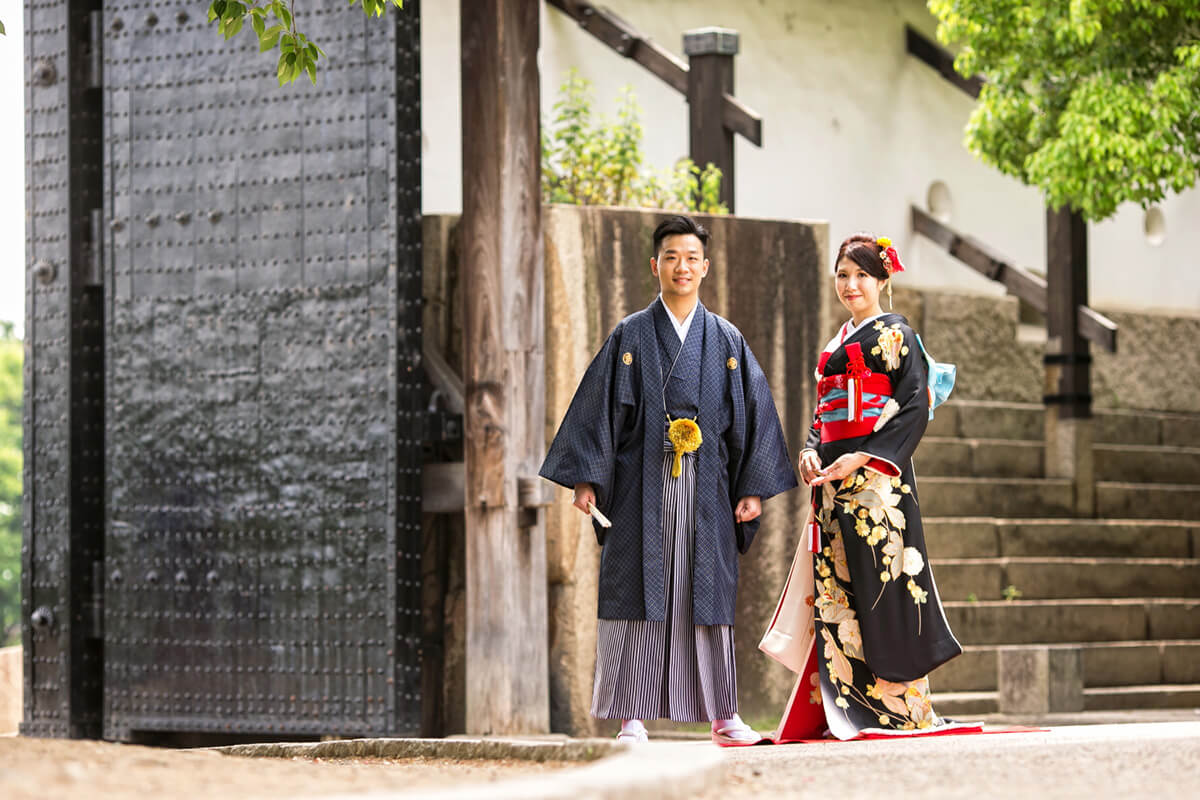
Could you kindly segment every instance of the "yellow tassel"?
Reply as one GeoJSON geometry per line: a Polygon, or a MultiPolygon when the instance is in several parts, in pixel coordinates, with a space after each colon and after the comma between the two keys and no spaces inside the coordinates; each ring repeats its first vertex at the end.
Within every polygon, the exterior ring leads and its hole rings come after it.
{"type": "Polygon", "coordinates": [[[672,444],[675,452],[671,476],[677,479],[681,473],[682,456],[684,453],[695,452],[702,443],[702,436],[698,424],[693,419],[677,419],[670,422],[668,430],[668,439],[672,444]]]}

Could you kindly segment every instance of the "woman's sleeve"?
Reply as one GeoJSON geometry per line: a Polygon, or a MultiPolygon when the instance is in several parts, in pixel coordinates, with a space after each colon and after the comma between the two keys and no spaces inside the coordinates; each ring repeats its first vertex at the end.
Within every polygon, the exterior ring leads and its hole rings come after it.
{"type": "Polygon", "coordinates": [[[867,468],[892,476],[898,476],[911,458],[924,433],[928,420],[929,399],[927,385],[927,366],[913,331],[906,326],[900,326],[904,339],[897,349],[898,366],[887,372],[892,382],[892,401],[885,408],[874,430],[857,448],[857,452],[870,456],[867,468]]]}

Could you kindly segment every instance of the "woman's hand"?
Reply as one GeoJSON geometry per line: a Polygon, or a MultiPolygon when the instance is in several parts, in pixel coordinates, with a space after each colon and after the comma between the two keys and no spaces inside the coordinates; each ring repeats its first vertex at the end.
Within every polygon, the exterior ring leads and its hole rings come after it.
{"type": "Polygon", "coordinates": [[[802,480],[806,484],[811,485],[813,480],[817,478],[822,467],[820,459],[815,450],[806,450],[800,454],[798,465],[802,480]]]}
{"type": "Polygon", "coordinates": [[[735,521],[740,523],[752,521],[760,516],[762,512],[761,502],[761,498],[757,496],[748,496],[740,499],[735,509],[734,513],[735,521]]]}
{"type": "Polygon", "coordinates": [[[819,471],[816,478],[810,484],[816,486],[833,481],[842,480],[851,475],[867,463],[870,459],[869,455],[857,453],[847,453],[837,459],[828,467],[819,471]]]}
{"type": "Polygon", "coordinates": [[[580,483],[575,486],[573,497],[573,505],[585,514],[590,514],[589,508],[589,504],[595,504],[595,492],[591,484],[587,483],[580,483]]]}

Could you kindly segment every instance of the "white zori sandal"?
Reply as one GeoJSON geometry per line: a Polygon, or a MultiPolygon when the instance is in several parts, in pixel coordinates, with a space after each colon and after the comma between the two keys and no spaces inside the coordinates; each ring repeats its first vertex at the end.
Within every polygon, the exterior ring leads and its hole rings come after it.
{"type": "Polygon", "coordinates": [[[728,747],[751,746],[763,741],[763,737],[743,722],[739,715],[735,714],[732,719],[714,721],[712,732],[712,742],[720,746],[728,747]]]}
{"type": "Polygon", "coordinates": [[[618,742],[640,743],[644,743],[648,742],[648,735],[643,723],[639,720],[628,720],[623,723],[622,729],[616,738],[618,742]]]}

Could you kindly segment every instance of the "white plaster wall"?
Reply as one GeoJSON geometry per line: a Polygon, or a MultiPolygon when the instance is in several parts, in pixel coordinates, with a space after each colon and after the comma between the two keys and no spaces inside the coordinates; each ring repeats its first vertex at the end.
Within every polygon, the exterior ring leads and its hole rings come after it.
{"type": "MultiPolygon", "coordinates": [[[[682,53],[682,31],[713,24],[739,30],[742,50],[736,61],[736,95],[764,117],[764,148],[736,139],[736,207],[740,215],[792,219],[828,219],[833,243],[859,229],[893,236],[910,271],[904,281],[913,286],[999,294],[1000,289],[910,232],[909,204],[925,205],[929,185],[939,179],[948,186],[954,203],[950,223],[1028,268],[1045,269],[1044,211],[1039,193],[978,163],[962,146],[962,130],[973,101],[905,52],[903,28],[908,22],[932,36],[936,26],[921,0],[756,0],[734,4],[724,0],[607,0],[603,3],[669,50],[682,53]]],[[[1091,298],[1095,306],[1155,308],[1200,312],[1200,270],[1187,268],[1200,250],[1200,190],[1164,202],[1168,236],[1160,247],[1146,243],[1142,209],[1131,206],[1091,230],[1091,298]]],[[[619,88],[632,83],[644,112],[647,163],[662,167],[687,153],[687,110],[683,97],[635,64],[613,53],[555,9],[543,5],[541,50],[543,115],[549,115],[565,71],[573,65],[594,83],[598,109],[611,112],[619,88]]],[[[426,3],[422,7],[425,209],[429,213],[461,211],[461,135],[459,121],[458,3],[426,3]]]]}

